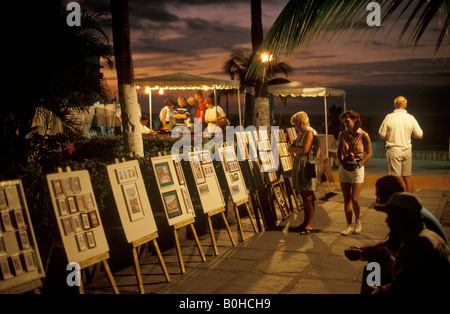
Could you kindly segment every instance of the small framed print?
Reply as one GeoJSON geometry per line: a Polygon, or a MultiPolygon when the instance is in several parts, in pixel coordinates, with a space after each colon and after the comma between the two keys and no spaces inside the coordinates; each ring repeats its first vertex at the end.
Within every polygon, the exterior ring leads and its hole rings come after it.
{"type": "Polygon", "coordinates": [[[239,170],[239,165],[237,161],[231,161],[233,162],[228,162],[227,165],[230,173],[235,172],[239,170]]]}
{"type": "Polygon", "coordinates": [[[37,268],[35,260],[33,251],[27,251],[22,254],[21,257],[23,264],[24,268],[27,272],[35,270],[37,268]]]}
{"type": "Polygon", "coordinates": [[[80,180],[79,177],[72,177],[71,180],[72,185],[73,189],[73,192],[76,193],[80,193],[82,191],[81,186],[80,180]]]}
{"type": "Polygon", "coordinates": [[[240,185],[234,185],[230,187],[231,191],[231,194],[239,194],[240,191],[239,186],[240,185]]]}
{"type": "Polygon", "coordinates": [[[85,230],[91,229],[91,227],[89,217],[87,213],[83,213],[80,215],[83,228],[85,230]]]}
{"type": "Polygon", "coordinates": [[[0,270],[1,278],[4,280],[14,277],[14,276],[11,271],[8,260],[7,258],[4,258],[0,259],[0,270]]]}
{"type": "Polygon", "coordinates": [[[86,207],[83,195],[77,195],[75,196],[77,208],[79,212],[83,212],[86,211],[86,207]]]}
{"type": "Polygon", "coordinates": [[[209,152],[202,152],[201,155],[201,160],[202,164],[208,164],[212,162],[211,157],[209,152]]]}
{"type": "Polygon", "coordinates": [[[166,187],[174,184],[170,170],[168,162],[163,162],[161,163],[155,164],[154,167],[156,171],[156,176],[157,176],[160,187],[166,187]]]}
{"type": "Polygon", "coordinates": [[[83,230],[81,220],[79,216],[77,215],[76,215],[72,217],[73,227],[76,233],[84,231],[83,230]]]}
{"type": "Polygon", "coordinates": [[[191,162],[192,169],[196,183],[198,184],[202,184],[206,182],[205,176],[204,176],[202,168],[200,162],[196,157],[198,156],[194,156],[194,160],[192,161],[191,162]]]}
{"type": "Polygon", "coordinates": [[[0,235],[0,256],[8,254],[6,252],[5,244],[4,243],[3,236],[0,235]]]}
{"type": "Polygon", "coordinates": [[[230,173],[230,178],[231,182],[234,182],[239,180],[239,177],[238,172],[233,172],[235,173],[230,173]]]}
{"type": "MultiPolygon", "coordinates": [[[[177,174],[178,180],[180,185],[184,185],[185,183],[184,176],[180,160],[177,158],[173,160],[174,166],[177,174]]],[[[175,154],[174,156],[176,156],[175,154]]]]}
{"type": "Polygon", "coordinates": [[[135,221],[140,219],[144,217],[144,213],[143,209],[137,188],[136,183],[130,183],[122,186],[124,196],[126,205],[128,210],[130,221],[135,221]]]}
{"type": "Polygon", "coordinates": [[[132,181],[136,181],[138,177],[137,174],[136,168],[133,166],[134,167],[129,167],[121,169],[116,169],[116,174],[118,181],[119,184],[121,184],[132,181]]]}
{"type": "Polygon", "coordinates": [[[202,184],[204,185],[199,185],[198,187],[200,195],[204,195],[209,193],[209,188],[207,184],[202,184]]]}
{"type": "Polygon", "coordinates": [[[1,216],[3,231],[9,231],[14,230],[14,228],[12,224],[10,213],[10,211],[3,211],[1,212],[1,216]]]}
{"type": "Polygon", "coordinates": [[[9,207],[8,206],[8,204],[6,195],[6,191],[2,189],[0,189],[0,209],[3,208],[9,207]]]}
{"type": "Polygon", "coordinates": [[[183,188],[181,189],[182,193],[186,208],[187,213],[193,213],[194,211],[194,209],[190,198],[188,192],[186,188],[183,188]]]}
{"type": "Polygon", "coordinates": [[[85,235],[88,248],[94,248],[96,247],[96,243],[94,235],[95,234],[91,231],[87,232],[86,231],[85,235]]]}
{"type": "Polygon", "coordinates": [[[64,178],[63,180],[62,178],[62,183],[65,194],[66,195],[72,195],[74,193],[71,180],[70,178],[64,178]]]}
{"type": "Polygon", "coordinates": [[[205,177],[213,176],[215,174],[214,167],[212,163],[210,163],[202,165],[203,170],[205,177]]]}
{"type": "Polygon", "coordinates": [[[86,241],[85,236],[84,234],[79,234],[75,235],[75,238],[78,249],[80,252],[85,251],[88,249],[86,241]]]}
{"type": "Polygon", "coordinates": [[[72,219],[69,217],[64,217],[66,218],[62,218],[61,221],[65,235],[70,235],[74,233],[74,231],[72,223],[72,219]]]}
{"type": "Polygon", "coordinates": [[[91,210],[95,208],[95,205],[94,200],[91,193],[87,193],[89,194],[85,194],[84,196],[86,208],[89,210],[91,210]]]}
{"type": "Polygon", "coordinates": [[[64,198],[59,198],[61,199],[56,199],[57,204],[60,216],[65,216],[69,214],[69,211],[66,199],[64,198]]]}
{"type": "Polygon", "coordinates": [[[72,214],[77,212],[77,208],[75,198],[72,196],[68,197],[67,198],[67,202],[70,214],[71,212],[72,214]]]}
{"type": "Polygon", "coordinates": [[[20,245],[21,250],[27,249],[30,248],[31,245],[29,239],[28,234],[26,230],[20,230],[22,231],[18,231],[17,234],[18,242],[20,245]]]}
{"type": "Polygon", "coordinates": [[[64,196],[64,191],[63,187],[62,182],[61,180],[53,180],[52,183],[55,195],[55,197],[64,196]]]}
{"type": "Polygon", "coordinates": [[[92,227],[93,228],[98,227],[100,224],[100,222],[98,218],[97,213],[94,209],[93,211],[88,212],[90,223],[92,227]]]}
{"type": "Polygon", "coordinates": [[[163,201],[168,217],[171,218],[178,216],[182,214],[182,210],[180,204],[176,190],[172,190],[174,191],[167,192],[162,194],[163,201]]]}
{"type": "Polygon", "coordinates": [[[19,255],[15,255],[10,257],[13,271],[14,271],[15,276],[17,276],[23,274],[24,272],[20,258],[20,256],[19,255]]]}
{"type": "Polygon", "coordinates": [[[22,210],[23,209],[17,209],[13,211],[15,219],[16,226],[17,228],[21,228],[26,227],[26,225],[22,210]]]}

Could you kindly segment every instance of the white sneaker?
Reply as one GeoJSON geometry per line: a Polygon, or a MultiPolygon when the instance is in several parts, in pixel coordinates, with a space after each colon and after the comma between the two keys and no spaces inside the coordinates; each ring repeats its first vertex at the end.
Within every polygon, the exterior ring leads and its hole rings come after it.
{"type": "Polygon", "coordinates": [[[346,236],[351,234],[354,230],[352,226],[351,225],[347,225],[347,226],[346,230],[342,231],[341,234],[342,235],[346,236]]]}
{"type": "Polygon", "coordinates": [[[355,227],[353,232],[354,234],[358,234],[361,233],[362,229],[362,225],[360,221],[361,220],[359,220],[355,222],[355,227]]]}

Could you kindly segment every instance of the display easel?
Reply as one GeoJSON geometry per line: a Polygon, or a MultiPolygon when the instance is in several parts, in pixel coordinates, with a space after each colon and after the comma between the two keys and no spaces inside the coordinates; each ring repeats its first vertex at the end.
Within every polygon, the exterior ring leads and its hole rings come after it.
{"type": "MultiPolygon", "coordinates": [[[[62,168],[58,167],[58,173],[46,175],[55,215],[56,223],[60,232],[62,242],[68,262],[74,262],[78,263],[80,267],[79,271],[83,271],[87,268],[102,263],[107,275],[109,281],[115,294],[120,294],[107,261],[110,257],[109,250],[101,220],[96,203],[88,171],[87,170],[71,171],[70,167],[66,167],[66,172],[63,172],[62,168]],[[76,200],[77,196],[82,196],[84,207],[76,200]],[[88,215],[86,220],[78,221],[81,215],[88,215]],[[89,232],[89,238],[84,234],[89,232]],[[64,224],[69,221],[68,225],[64,224]]],[[[84,289],[82,280],[80,280],[78,287],[80,294],[84,294],[84,289]]]]}
{"type": "Polygon", "coordinates": [[[215,255],[218,256],[218,250],[211,219],[213,215],[221,214],[231,242],[234,248],[235,243],[225,215],[225,202],[223,198],[221,189],[211,158],[210,153],[207,151],[194,150],[196,151],[189,153],[189,157],[192,175],[200,200],[203,211],[207,216],[208,223],[212,245],[215,255]],[[201,183],[198,184],[199,179],[201,183]]]}
{"type": "Polygon", "coordinates": [[[32,291],[36,294],[40,294],[40,290],[44,276],[44,272],[27,204],[21,180],[1,181],[0,184],[0,260],[0,294],[20,294],[32,291]]]}
{"type": "Polygon", "coordinates": [[[194,226],[195,218],[195,214],[190,197],[187,192],[184,174],[181,168],[175,166],[179,160],[178,155],[167,155],[165,151],[163,156],[159,151],[157,157],[152,157],[152,164],[162,201],[165,208],[165,213],[169,224],[173,229],[176,247],[181,273],[185,273],[185,268],[178,235],[179,228],[190,226],[192,232],[201,258],[203,262],[206,260],[201,244],[199,240],[194,226]],[[180,198],[184,199],[184,203],[179,201],[180,198]]]}
{"type": "Polygon", "coordinates": [[[245,184],[239,164],[237,160],[235,152],[233,147],[229,146],[226,146],[217,148],[220,156],[224,173],[233,203],[233,207],[235,211],[238,224],[238,230],[240,235],[241,241],[244,241],[244,237],[242,225],[240,216],[239,211],[239,206],[244,205],[248,214],[250,220],[255,234],[259,233],[250,211],[248,203],[249,203],[249,200],[245,184]]]}
{"type": "Polygon", "coordinates": [[[131,246],[137,282],[141,294],[145,293],[140,267],[138,250],[141,246],[152,242],[163,272],[167,282],[169,282],[170,278],[156,239],[158,238],[157,228],[150,205],[140,169],[139,164],[136,160],[127,161],[122,157],[122,164],[115,158],[115,164],[107,166],[107,170],[123,229],[126,237],[131,246]],[[134,197],[133,199],[127,198],[126,189],[128,185],[130,195],[134,197]],[[132,207],[130,202],[134,202],[132,207]]]}

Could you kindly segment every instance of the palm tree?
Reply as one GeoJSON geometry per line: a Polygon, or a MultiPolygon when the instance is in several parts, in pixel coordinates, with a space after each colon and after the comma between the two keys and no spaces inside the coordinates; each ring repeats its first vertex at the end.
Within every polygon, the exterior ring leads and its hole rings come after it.
{"type": "MultiPolygon", "coordinates": [[[[240,80],[240,91],[245,93],[244,122],[244,127],[246,127],[253,124],[254,117],[252,110],[252,103],[251,94],[246,92],[246,87],[255,87],[255,80],[252,78],[246,75],[250,65],[254,58],[253,54],[246,54],[240,50],[232,50],[229,59],[228,58],[224,64],[223,69],[228,75],[229,73],[231,79],[240,80]]],[[[287,76],[294,70],[290,65],[284,62],[280,62],[278,63],[271,63],[266,66],[265,74],[264,78],[268,84],[273,80],[278,78],[282,75],[287,76]]],[[[255,126],[264,125],[270,125],[268,124],[261,124],[257,125],[255,122],[255,126]]],[[[270,113],[267,114],[270,120],[270,113]]],[[[257,112],[256,107],[254,112],[257,112]]]]}
{"type": "Polygon", "coordinates": [[[136,86],[134,82],[134,74],[131,51],[130,38],[129,9],[128,4],[128,0],[110,0],[113,30],[114,53],[115,57],[118,82],[119,101],[121,106],[124,145],[127,149],[129,153],[144,157],[142,134],[140,123],[140,111],[138,106],[136,86]]]}
{"type": "MultiPolygon", "coordinates": [[[[366,10],[367,2],[358,0],[339,1],[321,0],[290,0],[286,5],[270,29],[259,50],[269,50],[276,58],[284,55],[287,59],[294,52],[300,49],[306,49],[313,40],[328,40],[347,30],[352,38],[363,31],[363,35],[368,33],[371,40],[381,27],[368,27],[366,21],[366,10]]],[[[406,44],[414,48],[417,46],[425,30],[429,27],[431,22],[436,15],[440,14],[444,17],[441,26],[440,33],[435,46],[435,56],[441,47],[450,24],[450,5],[449,0],[417,1],[383,0],[378,2],[382,11],[381,26],[394,17],[394,13],[399,13],[388,33],[392,32],[403,15],[409,14],[407,21],[398,35],[397,46],[409,31],[406,44]]],[[[255,62],[250,68],[249,75],[260,75],[261,71],[255,62]]],[[[446,54],[450,47],[450,38],[447,43],[446,54]]]]}

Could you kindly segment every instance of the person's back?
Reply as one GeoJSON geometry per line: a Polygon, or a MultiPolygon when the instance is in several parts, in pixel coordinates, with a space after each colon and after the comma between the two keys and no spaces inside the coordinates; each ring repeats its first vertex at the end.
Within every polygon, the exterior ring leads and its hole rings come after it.
{"type": "Polygon", "coordinates": [[[391,148],[407,148],[411,147],[411,136],[413,133],[419,136],[421,132],[417,129],[418,125],[417,120],[410,114],[404,109],[397,109],[392,113],[391,113],[386,116],[380,129],[380,134],[386,135],[386,145],[391,148]]]}

